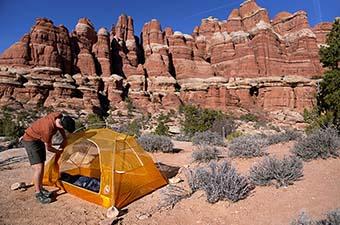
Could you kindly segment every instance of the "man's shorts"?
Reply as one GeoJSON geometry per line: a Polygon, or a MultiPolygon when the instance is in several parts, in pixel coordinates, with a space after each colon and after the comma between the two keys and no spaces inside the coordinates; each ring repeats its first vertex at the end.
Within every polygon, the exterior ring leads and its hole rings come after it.
{"type": "Polygon", "coordinates": [[[34,141],[26,141],[22,140],[22,142],[26,150],[30,164],[32,165],[40,163],[44,163],[46,159],[46,155],[45,144],[41,141],[40,140],[34,141]]]}

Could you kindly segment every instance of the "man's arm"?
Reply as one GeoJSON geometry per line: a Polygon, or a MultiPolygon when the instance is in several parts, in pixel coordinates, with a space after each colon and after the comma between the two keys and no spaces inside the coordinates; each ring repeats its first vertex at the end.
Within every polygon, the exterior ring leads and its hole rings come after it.
{"type": "Polygon", "coordinates": [[[67,139],[66,134],[64,130],[65,129],[59,129],[59,131],[63,138],[63,140],[59,148],[62,149],[64,149],[66,147],[67,143],[67,139]]]}
{"type": "Polygon", "coordinates": [[[49,143],[45,143],[45,146],[46,150],[47,150],[53,153],[61,153],[62,151],[57,149],[52,146],[51,142],[49,143]]]}

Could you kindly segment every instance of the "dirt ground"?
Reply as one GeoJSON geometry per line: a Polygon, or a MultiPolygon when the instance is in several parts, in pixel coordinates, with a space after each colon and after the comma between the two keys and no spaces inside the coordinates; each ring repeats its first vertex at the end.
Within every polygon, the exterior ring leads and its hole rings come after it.
{"type": "MultiPolygon", "coordinates": [[[[31,170],[24,149],[19,148],[0,152],[0,224],[20,225],[25,224],[39,225],[98,224],[112,224],[189,225],[193,224],[216,225],[224,224],[233,225],[288,225],[303,209],[314,218],[321,218],[326,212],[340,207],[340,159],[317,160],[304,163],[304,177],[288,188],[264,187],[256,187],[250,196],[236,203],[220,202],[213,204],[208,203],[203,192],[197,192],[189,198],[181,201],[172,209],[158,209],[163,190],[158,190],[134,202],[124,209],[119,219],[113,222],[106,218],[106,209],[63,192],[59,191],[55,201],[47,205],[41,205],[33,198],[34,192],[32,187],[23,192],[10,190],[10,184],[20,181],[31,182],[31,170]]],[[[191,162],[192,144],[185,142],[175,142],[175,147],[181,152],[173,154],[156,153],[152,155],[155,161],[173,166],[187,167],[191,162]]],[[[246,174],[253,163],[261,160],[261,158],[253,159],[229,159],[239,172],[246,174]]],[[[289,149],[293,146],[293,142],[271,145],[268,150],[269,154],[279,157],[289,153],[289,149]]]]}

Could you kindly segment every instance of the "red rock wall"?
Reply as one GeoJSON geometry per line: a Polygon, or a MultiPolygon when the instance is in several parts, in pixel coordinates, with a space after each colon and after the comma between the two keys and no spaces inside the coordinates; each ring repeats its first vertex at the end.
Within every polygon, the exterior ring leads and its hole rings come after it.
{"type": "Polygon", "coordinates": [[[39,17],[29,33],[24,35],[19,42],[12,45],[0,55],[0,105],[16,102],[24,108],[26,104],[35,105],[42,104],[55,107],[69,107],[76,110],[85,109],[89,111],[101,110],[109,106],[116,107],[128,96],[143,110],[152,111],[175,108],[184,103],[193,103],[206,107],[225,110],[231,107],[256,108],[267,111],[271,111],[284,108],[299,111],[314,105],[315,81],[310,78],[320,77],[323,72],[318,55],[319,47],[325,42],[327,33],[331,30],[331,23],[321,23],[313,28],[309,26],[306,12],[300,11],[295,13],[281,12],[273,20],[269,19],[268,12],[253,0],[246,0],[239,8],[232,11],[226,20],[221,20],[211,17],[202,20],[201,24],[194,28],[192,35],[184,34],[168,27],[163,30],[159,21],[154,19],[144,24],[140,39],[134,33],[133,19],[129,16],[121,15],[109,33],[105,28],[100,28],[97,33],[94,26],[87,18],[81,18],[71,33],[63,26],[55,26],[51,20],[39,17]],[[297,76],[292,84],[286,82],[292,76],[297,76]],[[252,88],[256,89],[257,95],[250,94],[252,88]],[[39,73],[33,72],[34,68],[38,68],[39,73]]]}

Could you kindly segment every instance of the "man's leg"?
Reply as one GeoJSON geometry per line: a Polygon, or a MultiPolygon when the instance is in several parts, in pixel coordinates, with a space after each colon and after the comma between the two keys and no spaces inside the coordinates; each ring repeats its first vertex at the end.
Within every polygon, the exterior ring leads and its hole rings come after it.
{"type": "Polygon", "coordinates": [[[42,182],[44,171],[44,163],[39,163],[32,165],[34,172],[33,178],[35,190],[36,193],[40,192],[40,191],[42,187],[42,182]]]}

